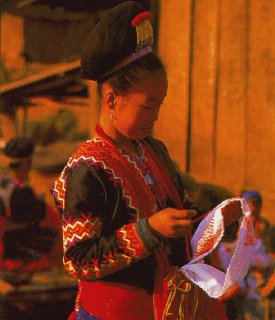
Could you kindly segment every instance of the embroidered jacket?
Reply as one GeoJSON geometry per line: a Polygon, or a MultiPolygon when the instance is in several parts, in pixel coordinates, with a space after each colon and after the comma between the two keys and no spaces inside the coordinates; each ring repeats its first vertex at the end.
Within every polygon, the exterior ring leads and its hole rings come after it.
{"type": "MultiPolygon", "coordinates": [[[[167,207],[190,208],[192,204],[184,190],[183,183],[178,175],[163,143],[150,137],[138,142],[142,155],[142,160],[135,159],[120,152],[107,137],[103,136],[83,143],[70,159],[52,189],[57,205],[62,215],[64,255],[64,265],[67,271],[73,276],[83,280],[92,281],[98,279],[128,284],[145,289],[149,293],[153,293],[153,285],[156,262],[153,252],[156,245],[147,229],[143,229],[145,219],[154,212],[167,207]]],[[[169,259],[171,264],[181,266],[187,262],[186,241],[182,238],[166,240],[169,259]]]]}

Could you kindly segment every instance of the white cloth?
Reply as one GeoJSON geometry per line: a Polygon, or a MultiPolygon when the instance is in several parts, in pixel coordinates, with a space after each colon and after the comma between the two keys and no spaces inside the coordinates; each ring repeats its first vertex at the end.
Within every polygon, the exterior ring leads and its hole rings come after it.
{"type": "Polygon", "coordinates": [[[251,262],[255,244],[255,240],[250,210],[246,201],[242,198],[233,198],[224,201],[210,212],[201,222],[199,226],[191,240],[191,243],[193,255],[191,261],[180,269],[188,279],[197,285],[207,293],[211,298],[217,298],[223,295],[232,284],[240,282],[247,274],[251,262]],[[224,226],[222,210],[225,207],[232,201],[240,201],[243,214],[240,225],[239,234],[235,250],[225,273],[209,265],[203,263],[203,259],[215,249],[221,240],[224,233],[224,226]]]}

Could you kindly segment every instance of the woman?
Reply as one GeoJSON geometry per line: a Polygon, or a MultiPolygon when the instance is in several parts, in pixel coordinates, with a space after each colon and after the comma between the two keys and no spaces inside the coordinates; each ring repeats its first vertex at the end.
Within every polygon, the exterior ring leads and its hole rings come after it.
{"type": "MultiPolygon", "coordinates": [[[[101,110],[99,123],[96,128],[96,137],[80,146],[79,150],[72,156],[53,188],[53,193],[63,217],[64,251],[64,265],[70,274],[80,279],[77,308],[78,312],[77,319],[145,319],[162,318],[163,308],[162,285],[162,281],[169,272],[171,266],[181,266],[187,262],[190,257],[189,240],[197,213],[184,190],[183,184],[175,169],[164,144],[150,136],[162,103],[167,93],[167,79],[165,69],[161,61],[152,51],[153,35],[148,13],[139,4],[130,1],[122,4],[109,11],[105,18],[91,31],[84,43],[81,63],[83,75],[90,80],[97,81],[101,100],[101,110]]],[[[236,202],[230,205],[231,216],[225,215],[226,223],[233,221],[241,216],[240,204],[236,202]]],[[[195,311],[190,309],[188,316],[193,316],[195,311]]],[[[194,287],[189,283],[185,289],[194,287]]]]}
{"type": "Polygon", "coordinates": [[[9,162],[8,168],[9,168],[8,174],[0,177],[0,200],[2,204],[1,209],[3,223],[1,224],[0,228],[3,234],[2,238],[3,262],[0,266],[6,273],[8,279],[13,283],[25,281],[22,271],[33,272],[50,267],[49,257],[57,240],[57,233],[54,227],[43,226],[48,214],[47,206],[44,200],[35,194],[35,192],[29,184],[29,177],[32,166],[32,159],[34,148],[32,141],[25,137],[15,137],[8,141],[3,151],[9,162]],[[18,277],[11,277],[13,271],[17,272],[18,277]]]}

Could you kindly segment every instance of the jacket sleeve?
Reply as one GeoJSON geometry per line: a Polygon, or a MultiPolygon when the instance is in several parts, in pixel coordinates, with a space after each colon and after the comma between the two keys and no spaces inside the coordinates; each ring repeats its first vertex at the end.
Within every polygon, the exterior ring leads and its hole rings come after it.
{"type": "Polygon", "coordinates": [[[122,217],[127,215],[127,207],[121,195],[120,187],[115,184],[106,170],[99,170],[93,166],[89,166],[84,162],[72,168],[66,167],[55,183],[52,191],[58,207],[62,214],[63,240],[64,257],[63,258],[65,269],[73,276],[83,280],[93,280],[103,278],[107,275],[114,273],[149,255],[151,251],[142,239],[135,222],[123,224],[123,220],[113,218],[117,216],[122,217]]]}

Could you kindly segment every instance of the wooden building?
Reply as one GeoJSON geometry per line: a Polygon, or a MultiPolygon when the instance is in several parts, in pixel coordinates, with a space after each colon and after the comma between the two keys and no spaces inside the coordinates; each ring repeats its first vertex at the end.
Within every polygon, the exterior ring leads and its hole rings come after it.
{"type": "Polygon", "coordinates": [[[164,1],[159,2],[159,10],[158,51],[167,66],[169,81],[168,95],[162,108],[155,132],[156,136],[166,142],[171,154],[182,170],[186,171],[199,181],[207,181],[225,186],[237,195],[243,189],[257,189],[263,194],[263,213],[271,222],[275,223],[273,203],[275,196],[275,141],[274,66],[275,22],[273,18],[275,11],[275,2],[271,0],[241,0],[232,2],[228,0],[184,0],[164,1]]]}

